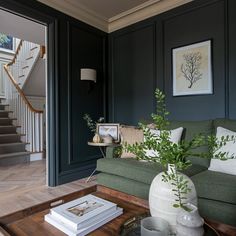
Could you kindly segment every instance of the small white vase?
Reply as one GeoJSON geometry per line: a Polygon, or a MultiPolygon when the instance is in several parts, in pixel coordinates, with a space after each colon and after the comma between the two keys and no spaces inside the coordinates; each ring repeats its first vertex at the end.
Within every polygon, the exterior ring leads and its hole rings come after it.
{"type": "Polygon", "coordinates": [[[105,135],[107,136],[103,136],[102,139],[104,143],[109,144],[113,143],[113,139],[111,135],[105,135]]]}
{"type": "Polygon", "coordinates": [[[101,141],[101,136],[100,138],[99,134],[95,133],[94,137],[93,138],[93,142],[96,143],[100,143],[101,141]]]}
{"type": "MultiPolygon", "coordinates": [[[[171,233],[176,233],[176,217],[180,210],[180,208],[176,208],[172,205],[176,203],[175,199],[176,199],[175,193],[173,190],[172,192],[173,186],[170,181],[166,182],[162,181],[162,176],[165,172],[161,172],[154,178],[150,187],[149,196],[149,202],[150,212],[152,216],[160,217],[166,220],[169,224],[170,225],[171,233]]],[[[191,203],[195,205],[197,205],[197,200],[196,191],[193,183],[190,178],[183,174],[178,172],[177,174],[183,176],[184,180],[188,180],[188,187],[192,190],[185,195],[186,199],[185,203],[191,203]]],[[[168,171],[176,171],[174,166],[172,165],[168,165],[168,171]]]]}
{"type": "Polygon", "coordinates": [[[187,211],[183,209],[181,209],[177,216],[177,220],[176,233],[177,236],[190,236],[188,235],[195,236],[202,236],[204,235],[204,231],[203,227],[204,221],[200,216],[198,212],[198,208],[192,204],[189,203],[185,205],[192,211],[187,211]]]}

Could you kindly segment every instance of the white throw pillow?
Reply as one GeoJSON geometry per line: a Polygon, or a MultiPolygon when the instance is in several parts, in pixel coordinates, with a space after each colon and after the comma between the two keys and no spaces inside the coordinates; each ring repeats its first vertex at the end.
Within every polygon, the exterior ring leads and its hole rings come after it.
{"type": "MultiPolygon", "coordinates": [[[[183,130],[183,127],[180,127],[173,130],[170,130],[170,141],[177,144],[178,143],[180,142],[183,130]]],[[[145,153],[146,151],[146,156],[149,157],[153,157],[158,156],[158,152],[157,152],[153,150],[146,150],[145,153]]],[[[159,136],[160,134],[160,130],[156,129],[150,129],[151,134],[156,135],[154,136],[159,136]]]]}
{"type": "MultiPolygon", "coordinates": [[[[236,159],[221,160],[217,159],[211,159],[210,165],[208,169],[208,170],[215,171],[228,174],[235,175],[236,175],[236,159]]],[[[226,143],[226,145],[221,147],[217,152],[224,152],[228,153],[229,156],[236,155],[236,144],[234,141],[230,141],[226,143]]],[[[236,132],[231,131],[227,129],[221,127],[217,127],[217,131],[216,135],[217,139],[221,139],[222,135],[226,137],[227,135],[231,137],[232,135],[236,137],[236,132]]]]}

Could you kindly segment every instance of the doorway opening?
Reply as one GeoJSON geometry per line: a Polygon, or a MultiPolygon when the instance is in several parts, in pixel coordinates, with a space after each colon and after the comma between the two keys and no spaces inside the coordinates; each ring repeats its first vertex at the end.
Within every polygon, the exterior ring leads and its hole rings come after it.
{"type": "Polygon", "coordinates": [[[7,11],[0,9],[1,20],[0,25],[0,174],[0,186],[1,198],[19,194],[23,192],[32,191],[36,188],[47,185],[49,177],[48,170],[48,164],[49,160],[48,156],[47,133],[48,126],[47,121],[47,116],[48,112],[47,105],[47,63],[48,59],[47,52],[47,26],[7,11]]]}

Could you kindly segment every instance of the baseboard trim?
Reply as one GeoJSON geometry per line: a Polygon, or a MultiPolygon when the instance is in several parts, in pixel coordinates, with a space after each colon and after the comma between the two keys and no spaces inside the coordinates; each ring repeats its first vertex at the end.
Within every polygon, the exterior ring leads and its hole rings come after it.
{"type": "Polygon", "coordinates": [[[39,152],[41,153],[31,153],[30,156],[30,162],[42,160],[43,158],[43,152],[39,152]]]}

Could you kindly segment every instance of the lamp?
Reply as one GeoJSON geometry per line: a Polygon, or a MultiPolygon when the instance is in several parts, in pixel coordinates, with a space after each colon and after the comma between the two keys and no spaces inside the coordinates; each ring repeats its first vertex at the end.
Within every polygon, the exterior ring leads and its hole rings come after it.
{"type": "Polygon", "coordinates": [[[81,80],[85,80],[92,81],[96,83],[96,74],[97,76],[96,70],[87,68],[81,68],[80,71],[80,78],[81,80]]]}

